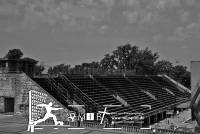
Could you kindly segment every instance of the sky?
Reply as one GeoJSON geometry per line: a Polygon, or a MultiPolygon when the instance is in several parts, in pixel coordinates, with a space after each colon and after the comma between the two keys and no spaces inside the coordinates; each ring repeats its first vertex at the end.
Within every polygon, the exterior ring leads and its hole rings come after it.
{"type": "Polygon", "coordinates": [[[154,52],[158,52],[160,56],[160,59],[168,60],[174,63],[177,61],[181,64],[189,67],[191,60],[200,60],[200,44],[200,0],[0,0],[0,56],[2,57],[7,53],[9,49],[17,48],[21,49],[26,57],[31,57],[42,62],[48,66],[64,63],[74,65],[86,62],[98,61],[103,58],[106,53],[111,53],[118,46],[128,43],[139,46],[141,48],[149,47],[154,52]]]}

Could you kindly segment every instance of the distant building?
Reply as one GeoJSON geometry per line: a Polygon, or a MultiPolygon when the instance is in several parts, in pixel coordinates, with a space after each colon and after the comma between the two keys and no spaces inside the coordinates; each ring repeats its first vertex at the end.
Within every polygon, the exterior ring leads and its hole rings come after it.
{"type": "Polygon", "coordinates": [[[18,60],[14,59],[12,60],[4,59],[0,59],[0,73],[12,73],[23,72],[32,77],[34,74],[34,70],[35,64],[38,62],[32,59],[26,58],[23,59],[18,59],[20,60],[16,59],[18,60]]]}
{"type": "Polygon", "coordinates": [[[18,59],[20,60],[15,59],[11,60],[7,59],[0,59],[0,112],[19,112],[22,107],[27,106],[27,97],[28,89],[26,89],[23,83],[23,81],[25,82],[24,78],[20,75],[23,72],[30,77],[32,77],[34,74],[34,68],[37,61],[34,60],[29,58],[25,58],[23,59],[18,59]]]}

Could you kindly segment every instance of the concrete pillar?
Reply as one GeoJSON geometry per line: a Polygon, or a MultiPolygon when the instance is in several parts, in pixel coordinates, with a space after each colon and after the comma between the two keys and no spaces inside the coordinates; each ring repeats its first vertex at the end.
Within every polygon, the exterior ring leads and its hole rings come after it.
{"type": "Polygon", "coordinates": [[[164,112],[161,112],[161,120],[165,119],[164,118],[164,112]]]}
{"type": "Polygon", "coordinates": [[[5,101],[4,103],[4,97],[0,97],[0,113],[3,112],[5,112],[5,106],[4,108],[5,104],[4,106],[5,101]]]}
{"type": "Polygon", "coordinates": [[[150,115],[147,119],[147,126],[150,126],[151,124],[150,115]]]}
{"type": "Polygon", "coordinates": [[[155,121],[157,124],[158,118],[158,114],[154,115],[155,117],[155,121]]]}

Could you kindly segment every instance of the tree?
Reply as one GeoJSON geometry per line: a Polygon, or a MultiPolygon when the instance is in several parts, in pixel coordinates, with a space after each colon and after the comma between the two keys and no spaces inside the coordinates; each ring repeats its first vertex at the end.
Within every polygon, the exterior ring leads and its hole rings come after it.
{"type": "Polygon", "coordinates": [[[131,45],[129,44],[125,44],[127,45],[117,47],[117,49],[113,51],[113,55],[116,63],[117,69],[121,70],[125,70],[128,69],[128,58],[130,57],[131,49],[131,45]]]}
{"type": "Polygon", "coordinates": [[[9,51],[4,57],[4,58],[9,59],[20,59],[23,55],[22,51],[19,49],[13,49],[9,50],[9,51]]]}
{"type": "Polygon", "coordinates": [[[139,49],[138,46],[132,46],[129,44],[125,44],[127,45],[117,47],[117,50],[113,51],[114,61],[117,68],[117,70],[119,70],[122,72],[126,72],[131,70],[137,74],[152,74],[153,70],[154,64],[159,57],[158,53],[154,53],[148,48],[143,49],[139,49]]]}
{"type": "Polygon", "coordinates": [[[35,76],[41,76],[43,71],[45,70],[45,67],[42,65],[36,65],[34,70],[35,76]]]}
{"type": "Polygon", "coordinates": [[[155,63],[159,57],[158,53],[154,53],[148,48],[143,49],[139,50],[138,48],[134,46],[132,49],[131,56],[130,54],[130,59],[129,63],[131,68],[130,69],[135,71],[136,74],[153,74],[154,66],[155,63]]]}
{"type": "Polygon", "coordinates": [[[70,69],[70,73],[73,74],[83,74],[83,70],[81,65],[75,65],[74,67],[70,69]]]}
{"type": "Polygon", "coordinates": [[[173,78],[180,83],[187,87],[190,87],[190,73],[191,72],[187,71],[187,67],[185,66],[179,65],[177,65],[173,67],[173,73],[174,77],[173,78]]]}
{"type": "Polygon", "coordinates": [[[117,62],[115,60],[113,55],[107,54],[106,54],[102,60],[100,62],[100,66],[102,70],[102,72],[107,72],[107,71],[111,72],[115,69],[116,69],[117,62]]]}
{"type": "Polygon", "coordinates": [[[164,60],[160,60],[162,61],[159,61],[155,64],[154,69],[155,73],[158,74],[165,74],[171,76],[169,77],[173,76],[173,64],[171,62],[164,60]]]}
{"type": "Polygon", "coordinates": [[[94,61],[90,63],[89,64],[88,73],[91,74],[98,74],[100,71],[100,66],[99,62],[94,62],[94,61]]]}
{"type": "Polygon", "coordinates": [[[48,74],[51,76],[55,75],[54,74],[53,67],[49,67],[48,70],[48,74]]]}
{"type": "Polygon", "coordinates": [[[53,67],[50,67],[48,70],[48,74],[52,76],[55,76],[63,74],[68,74],[70,72],[70,68],[71,66],[70,65],[60,64],[53,67]]]}
{"type": "Polygon", "coordinates": [[[160,55],[156,52],[151,52],[153,51],[148,48],[141,49],[137,46],[133,46],[129,43],[124,45],[119,46],[110,54],[108,54],[104,55],[103,59],[100,60],[100,62],[83,63],[80,65],[75,65],[75,66],[71,68],[70,66],[66,67],[63,64],[54,66],[49,68],[48,73],[51,74],[69,73],[76,74],[108,74],[112,73],[116,74],[121,73],[129,73],[139,75],[143,75],[148,74],[146,75],[159,74],[165,74],[178,81],[184,85],[188,87],[189,87],[190,83],[190,73],[188,72],[186,67],[182,66],[176,66],[174,67],[172,63],[170,61],[164,60],[157,61],[160,55]]]}

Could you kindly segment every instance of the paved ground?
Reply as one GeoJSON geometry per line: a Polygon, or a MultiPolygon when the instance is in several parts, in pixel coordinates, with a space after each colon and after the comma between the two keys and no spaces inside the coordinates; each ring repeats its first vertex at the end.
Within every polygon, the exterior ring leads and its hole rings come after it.
{"type": "Polygon", "coordinates": [[[192,110],[188,109],[171,118],[166,118],[165,120],[161,121],[160,122],[153,125],[152,126],[153,128],[157,127],[155,128],[170,129],[171,125],[172,125],[176,128],[184,128],[188,130],[189,131],[194,131],[195,126],[197,125],[196,122],[197,121],[187,121],[191,119],[191,111],[192,110]]]}
{"type": "MultiPolygon", "coordinates": [[[[16,116],[0,115],[0,134],[31,134],[31,132],[27,132],[27,124],[25,118],[23,118],[20,116],[16,116]]],[[[126,134],[122,132],[117,132],[113,130],[97,130],[93,129],[75,130],[68,130],[67,127],[57,127],[59,129],[55,130],[54,128],[56,127],[42,127],[44,128],[41,130],[34,130],[36,131],[32,134],[126,134]]]]}
{"type": "MultiPolygon", "coordinates": [[[[27,121],[21,116],[17,116],[1,115],[0,113],[0,134],[31,134],[31,133],[26,131],[27,129],[27,121]]],[[[57,128],[59,129],[54,129],[55,127],[51,126],[52,127],[47,126],[49,127],[43,127],[43,129],[42,130],[37,129],[33,134],[125,134],[125,132],[116,131],[112,130],[94,129],[74,130],[70,130],[66,129],[69,127],[56,127],[57,128]]],[[[195,125],[195,124],[191,122],[187,123],[183,123],[186,121],[190,118],[191,112],[190,110],[187,110],[172,118],[164,120],[156,125],[158,129],[159,128],[169,128],[169,127],[171,123],[175,124],[178,128],[181,127],[185,127],[189,128],[190,131],[192,127],[193,129],[195,125]],[[169,124],[168,122],[169,120],[169,124]]],[[[152,125],[153,128],[155,128],[155,125],[152,125]]]]}

